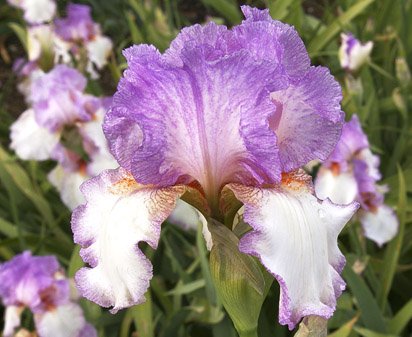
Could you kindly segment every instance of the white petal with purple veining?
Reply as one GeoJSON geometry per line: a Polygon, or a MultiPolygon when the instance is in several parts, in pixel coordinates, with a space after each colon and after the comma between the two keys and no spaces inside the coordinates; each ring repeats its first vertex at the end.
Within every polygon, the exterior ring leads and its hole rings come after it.
{"type": "Polygon", "coordinates": [[[149,282],[152,277],[152,265],[138,247],[138,242],[145,241],[152,247],[156,248],[159,240],[161,223],[168,217],[174,208],[176,201],[185,191],[185,187],[180,186],[158,189],[148,186],[140,185],[121,168],[117,170],[109,170],[83,184],[81,189],[87,199],[87,204],[77,208],[73,214],[72,227],[75,242],[83,247],[80,253],[84,261],[90,264],[91,268],[83,268],[76,274],[76,280],[81,294],[87,298],[105,307],[113,306],[112,312],[145,301],[144,294],[149,286],[149,282]]]}
{"type": "Polygon", "coordinates": [[[273,274],[280,284],[281,288],[279,318],[280,324],[287,324],[290,329],[294,328],[301,318],[310,315],[316,315],[328,318],[333,314],[336,304],[336,299],[345,287],[345,283],[339,274],[342,270],[345,260],[337,245],[337,237],[341,230],[357,209],[358,205],[339,206],[332,204],[329,200],[321,201],[314,196],[306,181],[298,177],[292,177],[283,182],[281,186],[273,188],[263,189],[232,184],[230,187],[234,192],[237,198],[245,204],[244,220],[255,229],[241,239],[239,247],[241,251],[258,257],[266,268],[273,274]]]}

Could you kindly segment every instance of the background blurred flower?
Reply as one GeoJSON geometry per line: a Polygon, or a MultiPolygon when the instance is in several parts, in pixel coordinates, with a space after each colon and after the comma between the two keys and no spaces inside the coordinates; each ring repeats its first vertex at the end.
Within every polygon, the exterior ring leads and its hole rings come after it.
{"type": "Polygon", "coordinates": [[[384,204],[384,193],[387,191],[385,187],[377,185],[377,181],[381,180],[381,175],[379,171],[379,165],[380,161],[378,156],[372,154],[369,148],[369,143],[367,137],[362,130],[358,117],[354,114],[352,119],[344,125],[341,138],[334,151],[320,169],[315,180],[315,188],[317,196],[322,199],[330,198],[333,202],[340,204],[348,204],[356,200],[361,203],[361,208],[358,213],[366,237],[374,241],[380,246],[390,240],[396,235],[398,227],[398,220],[393,210],[384,204]]]}
{"type": "Polygon", "coordinates": [[[33,256],[27,251],[0,265],[0,296],[6,308],[5,317],[5,327],[3,333],[4,337],[13,336],[15,329],[20,326],[20,316],[26,306],[34,315],[37,333],[42,337],[90,337],[97,336],[96,332],[84,319],[82,310],[79,305],[71,301],[69,297],[69,281],[62,276],[57,259],[53,256],[33,256]],[[82,331],[86,331],[90,334],[85,335],[82,331]]]}
{"type": "Polygon", "coordinates": [[[350,33],[341,33],[341,45],[339,49],[339,58],[341,66],[345,69],[351,71],[356,71],[364,64],[368,61],[373,47],[373,42],[369,41],[365,44],[363,44],[358,40],[350,33]]]}

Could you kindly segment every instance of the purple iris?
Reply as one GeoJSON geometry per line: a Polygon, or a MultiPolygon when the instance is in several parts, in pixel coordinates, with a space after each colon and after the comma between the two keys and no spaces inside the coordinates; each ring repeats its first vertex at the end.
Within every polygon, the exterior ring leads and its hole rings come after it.
{"type": "Polygon", "coordinates": [[[239,249],[244,253],[256,256],[281,285],[279,321],[292,329],[303,316],[314,315],[330,318],[345,284],[340,276],[345,260],[337,245],[337,235],[359,206],[355,203],[345,206],[334,205],[329,200],[321,202],[314,195],[310,177],[298,169],[313,159],[326,160],[340,137],[344,116],[340,107],[341,89],[327,68],[311,66],[305,46],[293,27],[271,19],[268,10],[260,10],[244,6],[245,21],[229,30],[226,26],[209,23],[204,26],[196,25],[183,29],[163,55],[155,47],[147,45],[134,46],[124,51],[128,66],[114,96],[112,108],[106,116],[103,128],[112,153],[120,165],[120,169],[107,171],[83,184],[82,190],[88,202],[73,212],[72,226],[75,242],[82,246],[81,255],[91,268],[82,268],[76,275],[78,287],[84,296],[106,307],[113,307],[112,312],[142,302],[152,276],[152,265],[136,244],[145,240],[153,249],[157,247],[162,222],[170,215],[180,197],[190,200],[206,219],[223,219],[228,210],[227,190],[244,205],[243,219],[254,229],[240,239],[239,249]]]}
{"type": "Polygon", "coordinates": [[[55,32],[62,38],[67,41],[81,41],[85,42],[90,40],[99,33],[99,29],[97,24],[93,20],[91,16],[91,9],[88,5],[74,4],[72,3],[67,6],[67,17],[58,19],[55,20],[55,32]]]}
{"type": "Polygon", "coordinates": [[[381,175],[379,168],[380,160],[378,156],[372,154],[367,136],[363,131],[359,120],[357,116],[353,115],[352,119],[344,125],[341,138],[336,147],[329,157],[323,164],[317,176],[315,184],[317,196],[322,199],[329,198],[334,202],[341,204],[347,204],[355,200],[360,203],[359,217],[362,224],[366,237],[373,240],[380,246],[390,240],[396,235],[398,226],[398,220],[393,210],[384,204],[384,195],[387,191],[387,187],[378,185],[381,175]]]}
{"type": "Polygon", "coordinates": [[[6,337],[12,336],[14,331],[20,324],[20,316],[24,307],[29,308],[34,315],[36,329],[40,337],[50,337],[63,332],[65,337],[79,337],[86,336],[83,332],[89,332],[89,337],[97,336],[94,328],[85,321],[81,308],[75,303],[70,300],[69,282],[61,272],[57,259],[53,256],[33,256],[27,251],[0,265],[0,297],[6,307],[5,318],[5,327],[2,335],[6,337]]]}

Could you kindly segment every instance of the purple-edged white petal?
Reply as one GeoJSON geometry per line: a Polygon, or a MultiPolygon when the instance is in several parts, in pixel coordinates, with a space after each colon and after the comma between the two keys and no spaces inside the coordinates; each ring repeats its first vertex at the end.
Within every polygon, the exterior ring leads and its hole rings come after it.
{"type": "Polygon", "coordinates": [[[339,58],[342,68],[352,71],[356,71],[365,63],[369,60],[369,57],[373,47],[373,42],[369,40],[366,44],[362,44],[351,34],[341,33],[341,45],[339,49],[339,58]]]}
{"type": "Polygon", "coordinates": [[[82,309],[78,304],[72,303],[67,303],[67,304],[58,306],[52,310],[41,313],[35,315],[35,319],[36,329],[40,337],[79,337],[80,333],[86,324],[82,309]]]}
{"type": "Polygon", "coordinates": [[[10,135],[11,141],[10,148],[15,151],[18,156],[19,157],[24,160],[45,160],[49,159],[60,138],[60,132],[52,132],[38,124],[35,119],[35,114],[33,109],[28,109],[20,115],[18,119],[12,124],[10,129],[11,133],[10,135]]]}
{"type": "Polygon", "coordinates": [[[324,200],[328,198],[333,202],[337,204],[341,204],[346,205],[351,203],[356,200],[358,193],[358,184],[353,173],[354,172],[341,172],[337,173],[329,169],[330,168],[321,167],[318,172],[314,184],[316,195],[319,199],[324,200]]]}
{"type": "Polygon", "coordinates": [[[320,201],[313,194],[308,182],[308,177],[301,175],[293,175],[284,177],[281,186],[262,189],[234,184],[230,185],[237,198],[245,204],[244,220],[252,226],[253,230],[245,235],[240,241],[239,249],[245,253],[257,256],[265,267],[272,273],[279,283],[281,289],[279,311],[279,323],[288,325],[291,330],[304,316],[315,315],[327,318],[331,317],[336,307],[336,299],[341,293],[345,287],[345,283],[340,276],[345,260],[337,245],[337,237],[343,227],[355,212],[358,206],[354,203],[347,206],[337,206],[328,200],[320,201]]]}
{"type": "Polygon", "coordinates": [[[282,170],[286,172],[299,168],[311,160],[317,159],[324,160],[330,155],[339,139],[343,122],[343,113],[340,108],[341,92],[340,86],[334,79],[327,68],[319,67],[312,67],[300,81],[284,90],[273,92],[271,98],[277,107],[271,119],[271,127],[277,133],[282,170]]]}
{"type": "Polygon", "coordinates": [[[183,68],[170,63],[153,47],[143,45],[126,49],[125,54],[129,65],[114,97],[113,104],[105,119],[104,130],[113,154],[121,166],[129,170],[138,181],[163,186],[172,185],[178,181],[188,182],[194,179],[199,182],[209,197],[216,195],[224,183],[231,181],[278,181],[280,176],[275,134],[269,128],[267,120],[275,106],[270,102],[268,88],[284,87],[284,83],[279,79],[279,75],[270,63],[256,62],[245,53],[240,53],[210,62],[206,60],[209,50],[207,46],[185,48],[182,53],[183,68]]]}
{"type": "Polygon", "coordinates": [[[3,337],[12,337],[16,328],[20,326],[21,322],[21,315],[23,311],[23,307],[19,306],[7,306],[5,310],[4,321],[3,337]]]}
{"type": "Polygon", "coordinates": [[[185,191],[185,187],[179,186],[160,189],[149,186],[140,185],[128,174],[122,168],[106,171],[82,185],[81,189],[87,200],[87,204],[79,207],[74,211],[72,219],[72,228],[74,235],[74,241],[82,246],[80,253],[84,261],[89,264],[92,268],[82,268],[76,275],[76,280],[80,293],[85,297],[105,307],[113,307],[112,312],[127,307],[144,302],[144,294],[149,286],[149,282],[152,277],[152,265],[139,248],[138,243],[144,241],[148,243],[151,247],[156,248],[159,240],[161,223],[168,217],[175,207],[176,201],[185,191]]]}
{"type": "Polygon", "coordinates": [[[384,205],[379,205],[376,209],[369,211],[361,210],[359,213],[359,218],[361,222],[364,232],[365,236],[375,242],[380,246],[393,239],[396,235],[398,231],[399,223],[396,214],[393,209],[388,206],[384,205]]]}

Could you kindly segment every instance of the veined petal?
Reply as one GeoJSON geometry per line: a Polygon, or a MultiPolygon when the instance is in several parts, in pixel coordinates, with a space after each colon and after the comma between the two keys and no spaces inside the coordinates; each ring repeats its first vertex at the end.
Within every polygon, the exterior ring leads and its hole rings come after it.
{"type": "Polygon", "coordinates": [[[324,200],[328,198],[334,203],[339,204],[347,205],[356,200],[358,193],[358,184],[354,175],[353,172],[340,172],[336,173],[332,170],[325,167],[321,167],[318,172],[315,181],[315,189],[316,195],[319,199],[324,200]]]}
{"type": "Polygon", "coordinates": [[[79,207],[74,211],[72,221],[72,228],[74,235],[74,241],[83,247],[80,253],[84,261],[90,264],[91,268],[82,268],[76,275],[76,281],[81,294],[85,297],[105,307],[113,306],[112,312],[136,304],[144,302],[144,294],[149,286],[149,282],[152,277],[152,265],[138,247],[138,242],[145,241],[153,248],[157,247],[161,224],[170,214],[174,208],[177,200],[185,191],[185,186],[178,186],[160,189],[149,186],[140,185],[128,174],[122,168],[106,171],[82,185],[81,189],[87,200],[87,204],[79,207]]]}
{"type": "Polygon", "coordinates": [[[340,138],[344,115],[340,108],[341,92],[340,86],[334,79],[327,68],[319,67],[311,67],[304,77],[296,83],[283,90],[272,92],[271,97],[277,108],[271,119],[271,128],[277,133],[282,170],[286,172],[299,168],[314,159],[326,160],[340,138]]]}
{"type": "Polygon", "coordinates": [[[137,180],[145,184],[155,184],[159,186],[168,186],[181,181],[186,183],[194,179],[200,183],[207,195],[213,195],[227,181],[277,181],[280,177],[276,141],[276,137],[269,127],[267,120],[276,107],[270,102],[268,88],[285,87],[279,75],[270,63],[256,62],[245,53],[239,53],[211,62],[207,61],[208,47],[191,48],[187,47],[182,53],[183,68],[170,63],[153,47],[142,45],[126,49],[125,54],[129,65],[114,97],[112,108],[108,113],[103,127],[113,154],[122,167],[130,171],[137,180]]]}
{"type": "Polygon", "coordinates": [[[288,325],[292,330],[302,317],[312,315],[321,316],[327,318],[331,317],[336,305],[336,299],[346,286],[339,274],[342,270],[345,260],[337,245],[337,237],[342,228],[355,212],[358,206],[354,203],[347,206],[337,206],[328,200],[320,201],[313,195],[306,175],[289,175],[284,177],[281,185],[273,188],[261,189],[234,184],[229,185],[234,192],[237,198],[245,204],[244,220],[255,230],[248,233],[241,239],[239,247],[242,252],[256,256],[260,259],[262,263],[274,276],[281,286],[279,317],[280,323],[288,325]]]}
{"type": "Polygon", "coordinates": [[[365,236],[375,242],[380,246],[393,239],[396,235],[398,231],[399,223],[396,214],[393,209],[388,206],[384,205],[379,205],[376,209],[369,211],[361,210],[359,216],[364,232],[365,236]]]}
{"type": "Polygon", "coordinates": [[[35,119],[35,114],[33,109],[28,109],[20,115],[18,119],[11,125],[11,141],[10,148],[14,150],[19,157],[24,160],[45,160],[49,159],[60,138],[60,132],[51,132],[37,123],[35,119]]]}
{"type": "Polygon", "coordinates": [[[58,306],[52,310],[41,313],[35,314],[36,329],[40,337],[78,337],[80,333],[86,324],[81,307],[77,304],[73,303],[67,303],[67,304],[58,306]]]}

